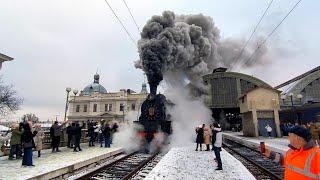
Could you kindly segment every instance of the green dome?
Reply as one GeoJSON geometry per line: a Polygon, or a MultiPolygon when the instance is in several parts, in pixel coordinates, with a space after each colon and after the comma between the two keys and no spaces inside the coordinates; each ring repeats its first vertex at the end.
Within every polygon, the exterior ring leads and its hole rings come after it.
{"type": "Polygon", "coordinates": [[[107,91],[103,86],[99,84],[99,76],[100,75],[96,74],[94,76],[94,83],[87,85],[83,90],[80,95],[90,95],[95,92],[100,93],[107,93],[107,91]]]}

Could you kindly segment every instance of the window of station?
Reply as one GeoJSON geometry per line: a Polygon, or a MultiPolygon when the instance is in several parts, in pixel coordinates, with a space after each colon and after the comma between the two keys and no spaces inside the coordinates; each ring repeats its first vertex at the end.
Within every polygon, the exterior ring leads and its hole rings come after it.
{"type": "Polygon", "coordinates": [[[112,111],[112,104],[109,104],[109,108],[108,111],[112,111]]]}
{"type": "Polygon", "coordinates": [[[135,111],[135,107],[136,107],[134,103],[132,104],[131,105],[131,110],[135,111]]]}
{"type": "Polygon", "coordinates": [[[93,108],[93,112],[97,112],[97,104],[94,104],[93,108]]]}
{"type": "Polygon", "coordinates": [[[124,111],[124,106],[121,102],[120,107],[120,111],[124,111]]]}
{"type": "Polygon", "coordinates": [[[105,112],[109,111],[108,110],[108,104],[105,104],[105,112]]]}
{"type": "Polygon", "coordinates": [[[87,105],[84,105],[84,107],[83,112],[87,112],[87,105]]]}
{"type": "Polygon", "coordinates": [[[80,112],[80,105],[76,105],[76,112],[80,112]]]}

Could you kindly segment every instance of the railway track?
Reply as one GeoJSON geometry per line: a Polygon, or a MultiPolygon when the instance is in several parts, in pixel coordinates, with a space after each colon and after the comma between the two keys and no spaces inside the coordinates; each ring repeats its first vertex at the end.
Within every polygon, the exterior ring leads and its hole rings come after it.
{"type": "MultiPolygon", "coordinates": [[[[147,154],[138,152],[134,152],[123,157],[111,163],[101,167],[82,176],[77,179],[81,179],[100,180],[110,179],[113,180],[119,180],[117,179],[126,180],[135,177],[137,177],[133,179],[142,179],[138,176],[145,177],[146,174],[141,171],[144,167],[148,167],[147,164],[152,164],[151,162],[157,157],[158,153],[154,154],[147,154]]],[[[148,169],[144,172],[148,171],[148,169]]]]}
{"type": "Polygon", "coordinates": [[[274,180],[279,180],[283,179],[284,172],[284,168],[280,165],[263,156],[260,152],[256,150],[228,139],[224,139],[223,143],[224,149],[234,156],[235,157],[246,166],[249,171],[259,180],[265,180],[269,179],[274,180]]]}

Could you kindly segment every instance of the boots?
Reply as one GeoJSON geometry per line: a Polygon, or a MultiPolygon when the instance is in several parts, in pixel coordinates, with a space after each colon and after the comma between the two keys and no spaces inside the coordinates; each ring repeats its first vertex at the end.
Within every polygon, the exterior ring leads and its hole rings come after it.
{"type": "Polygon", "coordinates": [[[208,144],[206,145],[207,149],[204,151],[210,151],[210,145],[208,144]]]}

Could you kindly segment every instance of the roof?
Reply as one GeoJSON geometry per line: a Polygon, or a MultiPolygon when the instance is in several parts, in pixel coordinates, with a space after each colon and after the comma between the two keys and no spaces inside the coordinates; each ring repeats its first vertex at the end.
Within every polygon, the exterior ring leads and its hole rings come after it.
{"type": "Polygon", "coordinates": [[[227,70],[227,68],[221,67],[214,69],[212,73],[219,72],[226,72],[227,70]]]}
{"type": "Polygon", "coordinates": [[[281,93],[282,92],[278,90],[270,87],[259,86],[261,87],[256,87],[251,89],[243,94],[243,95],[238,98],[241,99],[247,95],[247,94],[260,88],[269,90],[273,91],[277,93],[281,93]]]}
{"type": "Polygon", "coordinates": [[[107,93],[107,91],[103,86],[99,84],[99,78],[100,78],[99,74],[95,74],[94,77],[94,81],[93,83],[88,85],[82,90],[80,95],[90,95],[95,92],[100,93],[107,93]]]}
{"type": "Polygon", "coordinates": [[[14,58],[8,56],[0,53],[0,61],[10,61],[14,59],[14,58]]]}

